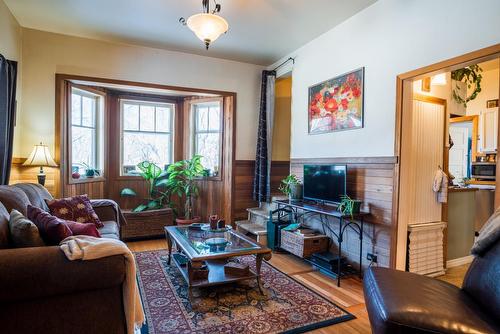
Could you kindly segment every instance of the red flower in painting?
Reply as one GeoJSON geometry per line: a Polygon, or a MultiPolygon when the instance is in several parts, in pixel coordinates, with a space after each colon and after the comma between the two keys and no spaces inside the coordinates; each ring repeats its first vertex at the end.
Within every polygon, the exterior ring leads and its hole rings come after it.
{"type": "Polygon", "coordinates": [[[352,89],[352,93],[355,98],[358,98],[361,94],[361,90],[357,87],[356,87],[352,89]]]}
{"type": "Polygon", "coordinates": [[[338,106],[337,101],[333,98],[331,98],[327,100],[324,106],[325,110],[329,111],[330,112],[334,112],[338,110],[338,106]]]}
{"type": "Polygon", "coordinates": [[[310,106],[310,111],[312,115],[317,114],[321,113],[320,112],[320,108],[315,104],[314,104],[310,106]]]}
{"type": "Polygon", "coordinates": [[[342,99],[341,102],[342,107],[344,110],[348,109],[348,100],[346,99],[342,99]]]}

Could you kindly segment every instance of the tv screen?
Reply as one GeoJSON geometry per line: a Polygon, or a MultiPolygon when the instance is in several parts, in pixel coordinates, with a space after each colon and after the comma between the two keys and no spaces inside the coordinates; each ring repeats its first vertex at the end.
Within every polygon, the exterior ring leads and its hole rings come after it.
{"type": "Polygon", "coordinates": [[[303,181],[304,193],[304,199],[325,201],[335,203],[339,203],[341,200],[341,196],[346,194],[346,165],[304,165],[304,177],[303,181]]]}

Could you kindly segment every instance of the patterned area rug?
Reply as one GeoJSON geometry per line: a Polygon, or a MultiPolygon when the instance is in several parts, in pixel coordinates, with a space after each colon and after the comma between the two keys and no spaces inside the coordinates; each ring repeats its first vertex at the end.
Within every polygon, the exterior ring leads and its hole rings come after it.
{"type": "MultiPolygon", "coordinates": [[[[262,282],[265,289],[265,295],[260,294],[255,279],[236,284],[198,289],[193,289],[193,302],[189,302],[187,284],[175,264],[167,265],[168,253],[164,250],[135,253],[138,269],[138,280],[147,321],[147,325],[142,328],[142,334],[187,333],[253,333],[302,333],[352,319],[355,317],[339,307],[265,262],[262,266],[261,272],[263,276],[262,282]]],[[[255,258],[251,256],[240,257],[240,263],[247,263],[254,269],[255,258]]]]}

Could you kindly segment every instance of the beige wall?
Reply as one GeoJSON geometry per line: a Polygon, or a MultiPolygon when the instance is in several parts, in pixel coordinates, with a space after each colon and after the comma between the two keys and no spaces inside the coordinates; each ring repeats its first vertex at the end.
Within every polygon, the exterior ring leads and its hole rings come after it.
{"type": "Polygon", "coordinates": [[[291,120],[291,94],[292,78],[289,77],[281,79],[277,79],[275,87],[275,111],[273,135],[272,150],[272,160],[277,161],[290,161],[290,142],[291,120]]]}
{"type": "MultiPolygon", "coordinates": [[[[17,94],[17,110],[19,111],[22,107],[21,101],[22,93],[22,68],[21,64],[22,52],[22,28],[3,1],[0,0],[0,53],[7,59],[18,61],[17,94]]],[[[19,147],[20,133],[20,128],[18,125],[15,130],[16,134],[14,141],[14,156],[16,156],[16,148],[19,147]]],[[[19,119],[19,112],[18,114],[18,121],[19,119]]]]}
{"type": "Polygon", "coordinates": [[[29,154],[33,144],[40,141],[47,143],[53,152],[54,145],[55,105],[55,73],[61,73],[126,80],[196,88],[212,89],[237,92],[237,139],[236,159],[254,159],[256,138],[261,66],[157,49],[112,43],[27,29],[23,29],[23,90],[25,98],[19,117],[22,135],[16,147],[16,153],[21,157],[25,157],[29,154]]]}
{"type": "MultiPolygon", "coordinates": [[[[498,99],[499,97],[499,68],[491,70],[482,72],[481,91],[474,100],[467,103],[467,115],[479,115],[481,111],[486,110],[486,104],[487,100],[498,99]]],[[[472,95],[472,89],[468,89],[468,96],[472,95]]]]}

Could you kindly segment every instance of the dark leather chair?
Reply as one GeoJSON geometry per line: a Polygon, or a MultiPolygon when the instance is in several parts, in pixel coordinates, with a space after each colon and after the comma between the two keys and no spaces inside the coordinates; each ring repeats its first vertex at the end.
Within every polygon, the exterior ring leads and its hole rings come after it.
{"type": "Polygon", "coordinates": [[[377,334],[388,333],[500,333],[500,239],[487,252],[480,256],[476,256],[464,278],[463,285],[461,289],[443,281],[411,273],[384,268],[369,268],[365,274],[364,281],[364,290],[365,300],[373,333],[377,334]]]}

